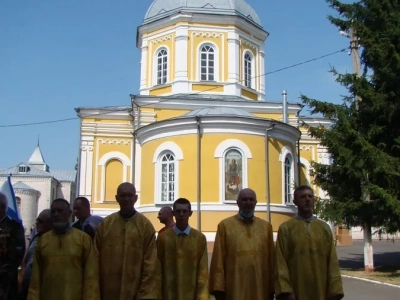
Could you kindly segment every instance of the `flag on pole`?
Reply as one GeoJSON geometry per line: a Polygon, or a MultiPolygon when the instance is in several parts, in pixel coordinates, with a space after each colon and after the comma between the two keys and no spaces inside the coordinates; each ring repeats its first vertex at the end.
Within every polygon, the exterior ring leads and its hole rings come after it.
{"type": "Polygon", "coordinates": [[[8,206],[7,215],[15,220],[22,222],[18,209],[16,198],[14,192],[11,181],[11,176],[8,176],[7,181],[5,181],[0,190],[6,197],[8,202],[8,206]]]}

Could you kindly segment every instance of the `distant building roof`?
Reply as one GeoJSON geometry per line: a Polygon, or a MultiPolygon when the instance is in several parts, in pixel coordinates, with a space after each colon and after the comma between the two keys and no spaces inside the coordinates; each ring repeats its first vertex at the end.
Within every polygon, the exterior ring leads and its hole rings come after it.
{"type": "Polygon", "coordinates": [[[34,150],[32,154],[27,163],[30,164],[45,164],[45,161],[43,156],[39,144],[34,150]]]}
{"type": "Polygon", "coordinates": [[[43,171],[36,168],[27,164],[22,163],[16,166],[9,168],[0,170],[0,175],[18,175],[33,176],[52,177],[53,177],[49,172],[43,171]],[[20,167],[21,167],[24,166],[28,167],[24,173],[20,172],[20,167]]]}
{"type": "Polygon", "coordinates": [[[212,107],[210,108],[203,108],[197,109],[185,114],[183,117],[194,116],[236,116],[245,117],[256,118],[254,115],[249,112],[240,109],[225,107],[212,107]]]}
{"type": "Polygon", "coordinates": [[[52,170],[51,169],[50,174],[59,181],[62,181],[75,182],[77,173],[75,170],[52,170]]]}
{"type": "Polygon", "coordinates": [[[28,185],[20,181],[16,182],[18,183],[13,184],[13,189],[16,190],[21,190],[38,191],[28,185]]]}
{"type": "Polygon", "coordinates": [[[234,15],[242,17],[261,27],[261,22],[259,17],[256,12],[248,3],[243,0],[154,0],[146,13],[144,23],[146,23],[164,18],[174,13],[181,11],[193,13],[213,14],[222,15],[234,15]]]}

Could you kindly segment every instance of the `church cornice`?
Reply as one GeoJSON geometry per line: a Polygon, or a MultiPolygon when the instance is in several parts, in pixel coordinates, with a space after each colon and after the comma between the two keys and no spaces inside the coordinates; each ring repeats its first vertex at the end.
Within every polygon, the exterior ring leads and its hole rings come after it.
{"type": "MultiPolygon", "coordinates": [[[[269,35],[269,33],[260,27],[253,24],[237,16],[224,16],[218,15],[196,14],[187,14],[177,13],[175,15],[149,23],[138,26],[137,31],[137,47],[141,49],[143,40],[146,40],[153,38],[153,36],[146,36],[142,41],[143,34],[155,32],[171,26],[177,25],[177,27],[171,30],[175,31],[180,25],[176,24],[183,22],[190,22],[190,25],[186,24],[182,25],[190,30],[197,30],[196,27],[204,26],[199,24],[207,24],[210,28],[210,32],[213,25],[217,28],[221,26],[221,24],[226,24],[226,26],[235,26],[244,30],[243,35],[246,35],[245,32],[250,32],[259,43],[263,43],[269,35]]],[[[156,34],[164,34],[168,31],[156,34]]],[[[229,31],[226,27],[225,31],[229,31]]]]}
{"type": "Polygon", "coordinates": [[[274,126],[274,129],[269,131],[269,135],[273,138],[286,141],[294,146],[300,135],[300,131],[296,128],[287,124],[274,120],[269,119],[241,117],[237,116],[216,116],[206,115],[204,116],[186,116],[161,121],[147,125],[136,130],[136,137],[141,145],[147,142],[163,138],[184,135],[190,135],[197,134],[197,127],[199,121],[202,134],[217,134],[240,134],[264,136],[266,129],[274,126]]]}
{"type": "Polygon", "coordinates": [[[172,34],[168,34],[170,35],[165,35],[161,37],[154,39],[151,40],[152,45],[162,43],[166,41],[170,40],[174,37],[173,36],[172,34]]]}
{"type": "Polygon", "coordinates": [[[259,47],[260,46],[242,37],[240,38],[240,42],[249,47],[253,49],[258,49],[259,47]]]}
{"type": "MultiPolygon", "coordinates": [[[[40,197],[40,192],[36,190],[31,190],[25,189],[27,190],[21,190],[15,189],[15,192],[16,196],[23,195],[36,196],[40,197]]],[[[23,202],[23,199],[22,200],[23,202]]]]}
{"type": "Polygon", "coordinates": [[[195,37],[214,38],[221,38],[225,35],[224,34],[223,32],[209,31],[195,31],[191,34],[195,37]]]}
{"type": "MultiPolygon", "coordinates": [[[[243,99],[243,101],[230,101],[229,99],[225,99],[222,95],[220,99],[200,98],[195,98],[183,95],[179,95],[166,97],[138,96],[131,95],[132,100],[134,100],[134,105],[146,108],[147,106],[153,108],[189,110],[193,110],[205,107],[224,107],[244,109],[245,110],[254,113],[270,113],[274,114],[278,113],[282,113],[283,110],[281,102],[253,101],[243,99]]],[[[288,103],[288,114],[296,114],[302,109],[302,105],[298,103],[288,103]]]]}

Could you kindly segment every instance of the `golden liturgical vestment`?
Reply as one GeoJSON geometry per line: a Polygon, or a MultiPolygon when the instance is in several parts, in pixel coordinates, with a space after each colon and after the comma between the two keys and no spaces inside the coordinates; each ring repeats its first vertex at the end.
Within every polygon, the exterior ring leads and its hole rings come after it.
{"type": "Polygon", "coordinates": [[[206,237],[200,232],[191,228],[188,236],[178,236],[173,229],[167,229],[159,236],[157,241],[158,251],[158,255],[161,263],[162,271],[162,278],[163,300],[209,300],[208,279],[208,257],[206,237]]]}
{"type": "Polygon", "coordinates": [[[73,228],[64,235],[58,235],[54,231],[50,231],[42,235],[38,240],[35,252],[29,291],[28,296],[28,300],[96,300],[100,299],[99,290],[99,276],[98,257],[97,252],[89,235],[79,230],[73,228]]]}
{"type": "Polygon", "coordinates": [[[315,218],[307,220],[295,217],[281,225],[278,231],[276,250],[277,269],[275,277],[275,291],[277,296],[283,293],[294,293],[297,300],[327,300],[328,296],[337,295],[343,295],[342,281],[334,242],[332,233],[329,225],[322,221],[315,218]]]}
{"type": "Polygon", "coordinates": [[[132,216],[126,219],[121,216],[118,211],[105,218],[98,226],[95,240],[100,257],[100,291],[102,300],[118,300],[161,299],[161,278],[159,261],[158,261],[154,227],[146,217],[137,212],[132,216]]]}
{"type": "Polygon", "coordinates": [[[218,226],[211,263],[210,272],[210,292],[221,291],[225,293],[225,299],[230,300],[268,300],[273,292],[274,249],[272,226],[268,222],[256,217],[250,223],[246,223],[237,215],[221,221],[218,226]]]}

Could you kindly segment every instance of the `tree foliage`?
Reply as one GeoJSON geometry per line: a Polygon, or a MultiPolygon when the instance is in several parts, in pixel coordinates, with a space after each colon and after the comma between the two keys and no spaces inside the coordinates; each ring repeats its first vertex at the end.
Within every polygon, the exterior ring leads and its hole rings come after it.
{"type": "Polygon", "coordinates": [[[331,70],[336,77],[336,81],[348,90],[348,95],[343,97],[342,104],[334,104],[302,96],[303,102],[311,108],[312,114],[321,114],[332,121],[331,127],[308,127],[309,133],[321,141],[322,146],[327,147],[332,156],[332,165],[312,163],[316,173],[315,182],[330,194],[330,199],[324,205],[322,211],[328,218],[355,226],[363,224],[382,227],[389,233],[400,229],[400,26],[400,0],[363,0],[348,5],[336,0],[326,0],[335,11],[335,15],[328,17],[331,23],[340,29],[347,32],[351,29],[356,33],[360,47],[361,61],[363,69],[361,77],[356,74],[338,74],[335,69],[331,70]],[[356,103],[356,95],[362,100],[356,103]]]}

